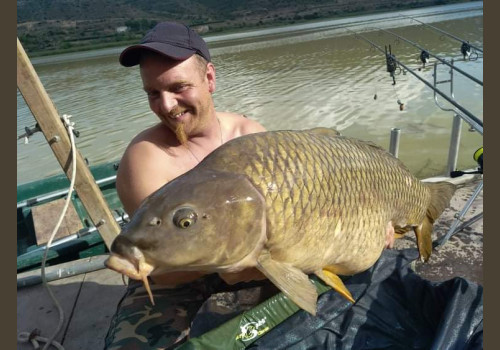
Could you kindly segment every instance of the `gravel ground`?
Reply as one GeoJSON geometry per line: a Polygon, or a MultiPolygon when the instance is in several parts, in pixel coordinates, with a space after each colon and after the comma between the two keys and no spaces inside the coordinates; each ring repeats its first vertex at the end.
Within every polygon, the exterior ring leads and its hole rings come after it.
{"type": "MultiPolygon", "coordinates": [[[[444,244],[435,248],[429,260],[425,264],[417,260],[413,265],[416,272],[423,277],[432,281],[443,281],[455,277],[462,277],[482,285],[483,281],[483,217],[469,226],[456,233],[444,244]]],[[[435,224],[433,235],[433,241],[447,233],[455,218],[463,209],[466,203],[472,195],[482,179],[477,176],[465,183],[458,184],[458,188],[448,207],[435,224]]],[[[466,221],[483,212],[483,192],[481,191],[465,214],[462,220],[466,221]]],[[[400,249],[416,247],[415,235],[411,231],[404,237],[395,241],[395,249],[400,249]]]]}

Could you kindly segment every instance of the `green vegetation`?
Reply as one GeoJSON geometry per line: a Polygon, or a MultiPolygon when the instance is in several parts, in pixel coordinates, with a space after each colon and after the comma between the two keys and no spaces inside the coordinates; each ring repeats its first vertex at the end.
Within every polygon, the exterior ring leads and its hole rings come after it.
{"type": "Polygon", "coordinates": [[[412,0],[403,2],[398,0],[299,0],[295,1],[273,0],[246,1],[241,0],[64,0],[17,0],[17,30],[19,39],[27,52],[31,57],[44,55],[125,45],[137,41],[158,22],[172,20],[187,24],[198,30],[202,35],[303,22],[366,13],[385,11],[396,9],[413,8],[463,2],[468,0],[412,0]]]}

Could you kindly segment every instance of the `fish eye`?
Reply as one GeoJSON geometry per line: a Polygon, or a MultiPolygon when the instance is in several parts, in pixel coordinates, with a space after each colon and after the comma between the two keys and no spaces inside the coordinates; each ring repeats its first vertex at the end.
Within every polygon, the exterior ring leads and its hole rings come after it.
{"type": "Polygon", "coordinates": [[[174,214],[173,221],[176,226],[180,228],[185,229],[190,227],[195,224],[198,216],[196,212],[193,210],[189,208],[181,208],[174,214]]]}

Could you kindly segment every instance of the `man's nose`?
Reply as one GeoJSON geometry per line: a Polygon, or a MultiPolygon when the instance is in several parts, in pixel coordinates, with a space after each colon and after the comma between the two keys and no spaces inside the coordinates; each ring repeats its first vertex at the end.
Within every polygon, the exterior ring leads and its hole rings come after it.
{"type": "Polygon", "coordinates": [[[163,92],[161,96],[161,107],[164,113],[169,113],[178,105],[177,100],[173,94],[167,92],[163,92]]]}

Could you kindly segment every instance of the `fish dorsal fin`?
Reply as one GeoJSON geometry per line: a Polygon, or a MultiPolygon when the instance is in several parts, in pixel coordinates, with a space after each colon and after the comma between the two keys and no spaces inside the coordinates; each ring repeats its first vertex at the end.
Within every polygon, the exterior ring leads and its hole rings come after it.
{"type": "Polygon", "coordinates": [[[335,129],[323,127],[317,127],[309,130],[308,131],[308,132],[321,135],[330,136],[341,136],[341,133],[335,129]]]}
{"type": "Polygon", "coordinates": [[[381,146],[372,141],[363,140],[359,140],[359,142],[375,149],[387,153],[387,150],[386,150],[381,146]]]}
{"type": "Polygon", "coordinates": [[[308,276],[298,269],[289,264],[283,263],[272,259],[271,255],[268,250],[264,250],[259,257],[257,267],[267,278],[289,298],[301,308],[313,315],[315,315],[318,295],[315,287],[309,280],[308,276]]]}

